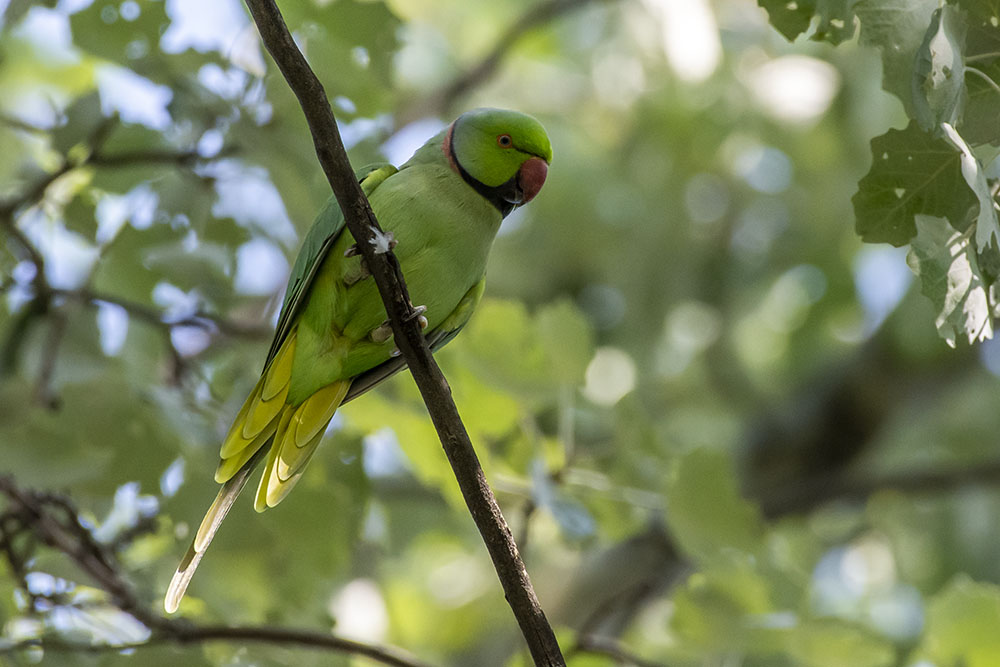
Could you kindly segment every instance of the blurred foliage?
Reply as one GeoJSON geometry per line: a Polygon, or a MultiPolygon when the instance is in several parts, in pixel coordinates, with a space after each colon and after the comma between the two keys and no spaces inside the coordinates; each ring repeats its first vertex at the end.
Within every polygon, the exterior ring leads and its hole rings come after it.
{"type": "MultiPolygon", "coordinates": [[[[492,254],[486,299],[465,331],[438,355],[547,611],[574,667],[627,664],[626,654],[663,666],[995,665],[1000,602],[998,344],[965,345],[992,336],[1000,271],[995,202],[1000,136],[1000,7],[995,0],[941,2],[710,0],[575,3],[519,38],[495,74],[476,80],[449,109],[439,95],[533,5],[523,1],[307,0],[283,5],[287,21],[327,89],[355,164],[401,159],[465,108],[502,105],[535,114],[550,131],[556,156],[543,194],[505,222],[492,254]]],[[[23,485],[69,493],[98,540],[113,547],[141,599],[157,610],[166,584],[212,494],[218,444],[256,377],[297,242],[330,194],[296,101],[266,56],[240,3],[181,0],[0,1],[0,468],[23,485]]],[[[257,516],[242,498],[203,563],[181,612],[194,623],[266,624],[318,630],[401,647],[435,665],[523,665],[518,632],[416,390],[405,374],[343,409],[299,487],[278,509],[257,516]]],[[[38,544],[22,568],[0,568],[0,645],[37,637],[100,643],[144,642],[147,633],[65,557],[38,544]]],[[[15,664],[367,664],[362,658],[255,643],[210,642],[95,655],[34,649],[0,653],[15,664]]]]}

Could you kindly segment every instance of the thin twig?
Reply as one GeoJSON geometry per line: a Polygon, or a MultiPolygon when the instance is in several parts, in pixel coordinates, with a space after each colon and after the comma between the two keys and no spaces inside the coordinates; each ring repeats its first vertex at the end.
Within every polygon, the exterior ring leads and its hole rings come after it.
{"type": "Polygon", "coordinates": [[[42,199],[46,190],[54,182],[77,166],[71,161],[64,159],[56,169],[50,172],[46,172],[28,187],[23,193],[0,202],[0,218],[6,218],[13,219],[13,214],[18,209],[36,203],[42,199]]]}
{"type": "Polygon", "coordinates": [[[618,640],[611,638],[592,635],[582,635],[577,638],[576,646],[568,652],[572,654],[582,653],[607,656],[613,659],[619,664],[632,665],[636,667],[668,667],[663,663],[653,662],[642,658],[636,655],[629,650],[618,640]]]}
{"type": "Polygon", "coordinates": [[[34,134],[44,134],[49,133],[55,128],[38,125],[25,120],[5,113],[0,113],[0,124],[11,128],[34,134]]]}
{"type": "Polygon", "coordinates": [[[485,477],[468,434],[456,408],[447,382],[431,355],[409,299],[398,262],[392,252],[376,253],[371,241],[380,230],[374,215],[354,175],[324,90],[293,40],[273,0],[247,0],[247,4],[260,32],[264,44],[299,100],[312,134],[318,157],[345,217],[346,224],[375,280],[392,326],[395,341],[421,393],[470,511],[488,549],[510,605],[537,665],[566,665],[557,642],[540,605],[510,532],[485,477]]]}
{"type": "Polygon", "coordinates": [[[76,510],[67,498],[54,494],[43,494],[19,488],[12,477],[0,475],[0,491],[8,500],[11,507],[10,511],[21,517],[22,524],[30,527],[35,536],[49,546],[67,555],[110,596],[116,606],[150,628],[162,627],[162,621],[141,603],[129,584],[124,580],[113,565],[114,559],[103,546],[96,541],[90,531],[80,523],[76,510]],[[52,509],[57,509],[62,516],[57,516],[52,509]]]}
{"type": "MultiPolygon", "coordinates": [[[[244,626],[194,625],[182,620],[174,620],[150,611],[123,576],[113,548],[100,544],[80,521],[78,510],[66,496],[40,492],[19,488],[12,477],[0,475],[0,492],[7,500],[8,509],[0,516],[0,552],[5,558],[9,567],[33,600],[46,598],[30,594],[26,587],[27,563],[32,553],[16,549],[13,541],[24,534],[63,553],[109,595],[111,603],[149,628],[153,634],[145,641],[126,644],[98,644],[67,641],[50,637],[34,638],[0,649],[0,655],[37,647],[50,651],[90,653],[119,652],[168,642],[187,644],[215,641],[255,642],[332,650],[367,657],[393,667],[429,667],[428,663],[421,661],[398,649],[359,642],[328,633],[264,626],[244,626]]],[[[82,609],[82,606],[69,604],[61,597],[48,599],[54,604],[82,609]]]]}
{"type": "Polygon", "coordinates": [[[42,349],[37,378],[34,391],[35,400],[41,405],[50,410],[58,410],[60,403],[59,398],[52,385],[60,349],[64,339],[68,324],[68,314],[61,309],[56,308],[48,317],[48,328],[42,349]]]}
{"type": "Polygon", "coordinates": [[[975,75],[981,79],[994,91],[1000,95],[1000,85],[984,72],[976,68],[967,66],[964,71],[975,75]]]}
{"type": "Polygon", "coordinates": [[[40,296],[35,296],[18,312],[12,314],[6,335],[0,345],[0,376],[10,375],[17,371],[22,346],[27,340],[33,324],[36,319],[46,314],[49,307],[49,298],[40,296]]]}
{"type": "Polygon", "coordinates": [[[213,641],[238,641],[248,643],[263,643],[280,646],[295,646],[331,650],[366,657],[380,663],[396,667],[430,667],[430,663],[424,662],[397,649],[357,642],[334,635],[263,626],[259,627],[191,626],[188,630],[174,634],[165,633],[155,635],[142,642],[118,644],[87,644],[44,639],[29,639],[0,650],[0,656],[38,647],[46,651],[98,654],[103,653],[117,653],[150,647],[169,642],[182,644],[201,643],[213,641]]]}
{"type": "Polygon", "coordinates": [[[991,60],[1000,57],[1000,52],[993,51],[995,52],[987,52],[973,55],[965,57],[965,62],[968,63],[981,62],[987,60],[991,60]]]}
{"type": "Polygon", "coordinates": [[[40,251],[17,224],[12,211],[18,205],[15,201],[6,203],[0,203],[0,225],[22,250],[26,259],[34,264],[36,271],[33,283],[37,294],[46,296],[50,290],[45,274],[45,259],[40,251]]]}
{"type": "Polygon", "coordinates": [[[763,514],[770,518],[807,513],[828,502],[862,502],[879,491],[891,489],[913,494],[926,494],[952,490],[959,487],[978,484],[995,484],[1000,481],[1000,460],[985,462],[972,466],[930,471],[905,471],[879,477],[853,478],[841,475],[802,479],[785,487],[771,490],[761,496],[759,500],[763,514]]]}
{"type": "Polygon", "coordinates": [[[18,225],[15,215],[19,210],[42,201],[49,186],[70,171],[84,163],[94,153],[100,150],[118,120],[117,116],[103,118],[95,127],[86,141],[91,154],[75,161],[64,155],[61,162],[55,170],[45,173],[20,194],[0,202],[0,225],[15,241],[27,255],[27,259],[35,265],[36,271],[33,283],[37,295],[47,299],[51,296],[51,290],[45,274],[45,259],[43,255],[18,225]]]}
{"type": "Polygon", "coordinates": [[[104,292],[98,292],[85,287],[74,290],[54,290],[54,293],[70,300],[76,300],[93,305],[104,303],[121,307],[131,316],[148,323],[167,328],[191,326],[210,330],[214,329],[227,336],[266,339],[273,335],[273,330],[265,325],[243,323],[223,318],[201,311],[197,311],[185,317],[172,319],[159,309],[122,297],[104,292]]]}
{"type": "Polygon", "coordinates": [[[516,542],[519,546],[520,550],[526,552],[530,534],[531,520],[538,508],[533,499],[529,497],[523,502],[521,513],[521,527],[516,542]]]}
{"type": "Polygon", "coordinates": [[[418,101],[409,103],[396,114],[397,120],[395,124],[399,127],[425,115],[445,115],[457,100],[485,82],[496,73],[501,63],[522,38],[534,30],[570,12],[590,4],[594,0],[545,0],[534,5],[511,23],[485,55],[475,64],[447,84],[418,101]]]}
{"type": "Polygon", "coordinates": [[[394,667],[432,667],[427,663],[398,649],[359,642],[326,633],[305,631],[266,626],[210,626],[184,625],[164,619],[169,629],[159,631],[148,639],[140,642],[116,644],[100,644],[69,642],[62,640],[40,638],[26,640],[0,650],[0,655],[13,653],[37,647],[47,651],[63,653],[67,652],[96,654],[107,653],[117,653],[146,648],[165,643],[191,644],[219,641],[251,643],[264,643],[277,646],[294,646],[335,651],[369,658],[377,662],[394,667]]]}
{"type": "Polygon", "coordinates": [[[203,156],[196,150],[179,151],[169,150],[141,150],[108,154],[96,152],[88,159],[88,164],[99,167],[116,168],[129,167],[138,164],[172,164],[180,166],[189,166],[201,160],[214,160],[237,153],[239,149],[235,146],[225,146],[215,154],[207,158],[203,156]]]}
{"type": "Polygon", "coordinates": [[[424,667],[428,664],[398,649],[367,644],[328,634],[290,629],[267,627],[194,626],[175,635],[176,640],[183,642],[221,640],[289,644],[319,648],[327,648],[373,658],[385,664],[401,667],[424,667]]]}
{"type": "Polygon", "coordinates": [[[518,18],[498,39],[491,50],[475,65],[444,88],[440,93],[443,108],[447,108],[461,96],[491,76],[512,48],[529,32],[569,12],[589,4],[593,0],[549,0],[535,5],[518,18]]]}

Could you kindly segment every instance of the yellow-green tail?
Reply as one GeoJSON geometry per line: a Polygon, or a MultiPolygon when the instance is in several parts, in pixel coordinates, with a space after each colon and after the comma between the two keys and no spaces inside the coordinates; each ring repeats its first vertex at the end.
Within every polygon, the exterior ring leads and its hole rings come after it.
{"type": "Polygon", "coordinates": [[[255,500],[255,509],[259,512],[277,505],[293,488],[322,438],[326,428],[350,388],[351,380],[336,381],[317,391],[299,405],[286,404],[290,384],[296,337],[294,329],[288,336],[245,402],[222,445],[219,465],[214,478],[223,485],[206,514],[192,543],[171,580],[164,603],[167,612],[172,614],[176,610],[199,563],[236,498],[245,486],[256,465],[267,455],[255,500]]]}

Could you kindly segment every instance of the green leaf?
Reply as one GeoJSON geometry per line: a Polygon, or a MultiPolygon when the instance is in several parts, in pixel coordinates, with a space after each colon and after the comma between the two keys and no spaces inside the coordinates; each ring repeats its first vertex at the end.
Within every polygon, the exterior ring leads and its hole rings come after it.
{"type": "Polygon", "coordinates": [[[454,344],[435,355],[449,380],[457,404],[468,429],[477,438],[499,439],[516,427],[522,416],[518,395],[502,391],[491,383],[485,382],[476,374],[470,371],[463,362],[454,344]]]}
{"type": "Polygon", "coordinates": [[[563,299],[552,304],[548,304],[539,309],[535,316],[535,327],[550,363],[552,378],[568,385],[576,385],[582,383],[586,369],[594,354],[594,343],[591,328],[584,314],[569,299],[563,299]]]}
{"type": "Polygon", "coordinates": [[[673,597],[675,609],[671,619],[671,628],[687,641],[710,651],[747,651],[753,642],[754,635],[759,633],[759,628],[753,628],[747,619],[755,616],[759,617],[772,611],[773,607],[767,580],[753,568],[749,558],[730,557],[718,566],[691,575],[673,597]]]}
{"type": "Polygon", "coordinates": [[[965,574],[957,576],[930,601],[927,614],[927,629],[921,648],[927,659],[941,665],[962,665],[966,667],[991,667],[1000,653],[1000,633],[996,632],[1000,624],[1000,588],[994,584],[975,582],[965,574]]]}
{"type": "MultiPolygon", "coordinates": [[[[464,501],[433,425],[427,416],[426,409],[417,397],[411,400],[389,400],[383,395],[385,391],[404,385],[412,392],[412,378],[402,375],[392,380],[382,391],[371,392],[361,400],[353,401],[340,409],[348,427],[369,435],[389,427],[393,432],[412,469],[414,476],[422,483],[438,491],[456,508],[464,508],[464,501]]],[[[479,451],[484,468],[488,466],[489,454],[488,449],[479,451]]]]}
{"type": "Polygon", "coordinates": [[[95,291],[103,291],[128,299],[151,305],[151,295],[154,286],[164,278],[161,274],[150,272],[146,264],[146,257],[148,253],[159,248],[170,247],[180,242],[187,233],[187,229],[158,221],[147,229],[139,230],[129,225],[120,231],[114,243],[97,267],[92,284],[95,291]]]}
{"type": "Polygon", "coordinates": [[[510,391],[532,391],[546,375],[545,352],[534,333],[531,318],[525,306],[519,302],[488,299],[482,302],[462,334],[463,349],[471,353],[473,363],[492,380],[510,391]]]}
{"type": "Polygon", "coordinates": [[[915,57],[923,42],[934,12],[939,6],[938,0],[861,0],[854,8],[861,22],[860,41],[862,45],[875,47],[880,50],[883,62],[883,88],[901,99],[908,113],[913,114],[912,103],[912,91],[915,57]]]}
{"type": "Polygon", "coordinates": [[[817,29],[809,38],[816,41],[827,41],[835,45],[852,38],[855,28],[853,7],[858,0],[800,0],[796,2],[785,0],[758,0],[758,5],[767,10],[771,24],[788,39],[792,42],[801,34],[807,31],[814,17],[818,16],[817,29]]]}
{"type": "Polygon", "coordinates": [[[965,55],[967,98],[964,116],[959,128],[968,142],[974,145],[985,143],[1000,144],[1000,119],[996,110],[1000,102],[1000,30],[997,23],[1000,12],[1000,0],[959,0],[957,5],[968,13],[965,55]]]}
{"type": "Polygon", "coordinates": [[[799,35],[807,30],[815,11],[816,0],[806,0],[802,2],[788,2],[784,0],[758,0],[758,5],[767,11],[771,25],[790,41],[794,41],[799,35]]]}
{"type": "Polygon", "coordinates": [[[981,253],[996,242],[1000,243],[1000,228],[991,187],[987,180],[983,166],[963,139],[950,125],[945,122],[942,126],[944,138],[961,153],[961,173],[967,184],[974,194],[978,201],[979,210],[975,220],[977,248],[981,253]]]}
{"type": "Polygon", "coordinates": [[[68,154],[73,147],[81,143],[91,136],[103,118],[101,111],[100,97],[98,92],[94,90],[74,100],[65,111],[65,122],[52,132],[52,139],[54,148],[64,155],[68,154]]]}
{"type": "Polygon", "coordinates": [[[786,633],[787,654],[796,660],[796,663],[807,667],[840,667],[844,665],[855,667],[887,667],[896,663],[894,650],[890,642],[844,622],[831,619],[820,619],[808,622],[786,633]]]}
{"type": "Polygon", "coordinates": [[[593,355],[593,344],[590,326],[580,311],[566,300],[542,308],[532,317],[521,302],[488,299],[481,304],[462,335],[459,347],[468,363],[484,377],[506,391],[542,402],[553,402],[562,386],[579,384],[593,355]]]}
{"type": "Polygon", "coordinates": [[[307,2],[291,3],[283,9],[287,22],[299,39],[305,54],[323,84],[333,95],[350,99],[349,112],[342,108],[337,116],[343,119],[358,116],[372,117],[385,108],[392,88],[393,58],[399,44],[397,35],[400,22],[385,3],[355,0],[340,0],[330,3],[307,2]]]}
{"type": "Polygon", "coordinates": [[[948,4],[935,11],[915,60],[913,82],[913,101],[917,121],[925,131],[935,130],[941,123],[954,124],[960,113],[964,90],[964,67],[963,56],[966,28],[961,11],[948,4]]]}
{"type": "Polygon", "coordinates": [[[946,217],[953,226],[964,232],[971,220],[970,212],[977,204],[976,196],[968,187],[962,172],[963,154],[946,141],[921,130],[914,121],[903,130],[892,129],[871,141],[873,161],[871,169],[859,182],[859,189],[852,199],[856,218],[856,231],[866,243],[886,242],[898,247],[906,244],[917,233],[914,216],[918,214],[946,217]]]}
{"type": "Polygon", "coordinates": [[[675,462],[667,481],[666,498],[668,523],[682,550],[698,561],[714,561],[722,551],[735,549],[754,554],[761,548],[764,531],[764,525],[758,507],[741,497],[730,460],[721,452],[699,447],[684,455],[675,462]]]}
{"type": "Polygon", "coordinates": [[[116,124],[101,147],[101,155],[107,159],[106,163],[94,168],[93,186],[104,191],[119,193],[125,193],[141,182],[148,181],[176,172],[180,166],[176,163],[149,161],[136,161],[116,163],[115,158],[121,156],[177,150],[166,139],[162,133],[138,124],[120,122],[116,124]]]}
{"type": "Polygon", "coordinates": [[[836,45],[853,37],[855,30],[855,17],[854,8],[858,0],[820,0],[818,4],[819,22],[816,31],[811,38],[815,41],[826,41],[836,45]]]}
{"type": "Polygon", "coordinates": [[[70,16],[70,24],[74,42],[76,46],[98,57],[131,68],[141,75],[147,75],[142,71],[144,63],[160,59],[158,46],[161,36],[170,23],[165,11],[165,3],[157,0],[140,0],[136,3],[139,10],[138,15],[128,21],[120,15],[118,3],[105,0],[96,0],[92,5],[70,16]]]}
{"type": "Polygon", "coordinates": [[[91,242],[95,240],[98,224],[96,218],[96,201],[92,190],[87,190],[78,194],[65,208],[63,214],[66,228],[79,234],[91,242]]]}
{"type": "Polygon", "coordinates": [[[887,667],[894,664],[895,652],[891,643],[862,628],[837,619],[810,619],[802,613],[775,606],[773,583],[754,569],[755,559],[733,559],[691,576],[674,596],[675,610],[671,617],[671,628],[687,642],[697,645],[704,651],[747,654],[758,660],[746,664],[793,665],[804,667],[887,667]]]}
{"type": "Polygon", "coordinates": [[[969,234],[957,232],[944,218],[918,215],[916,219],[917,234],[907,259],[908,265],[920,279],[923,293],[932,301],[938,313],[935,322],[939,334],[953,348],[959,332],[963,332],[970,342],[991,337],[993,328],[992,319],[996,304],[990,302],[990,292],[978,268],[978,259],[969,234]]]}

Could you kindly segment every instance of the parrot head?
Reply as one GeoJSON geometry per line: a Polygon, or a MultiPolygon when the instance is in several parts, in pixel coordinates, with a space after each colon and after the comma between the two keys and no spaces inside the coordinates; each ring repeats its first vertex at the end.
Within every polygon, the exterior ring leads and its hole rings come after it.
{"type": "Polygon", "coordinates": [[[505,216],[517,206],[528,202],[536,196],[544,183],[552,156],[550,141],[542,125],[535,119],[523,113],[500,109],[482,108],[467,112],[458,117],[446,131],[443,148],[451,166],[468,183],[490,201],[505,216]]]}

